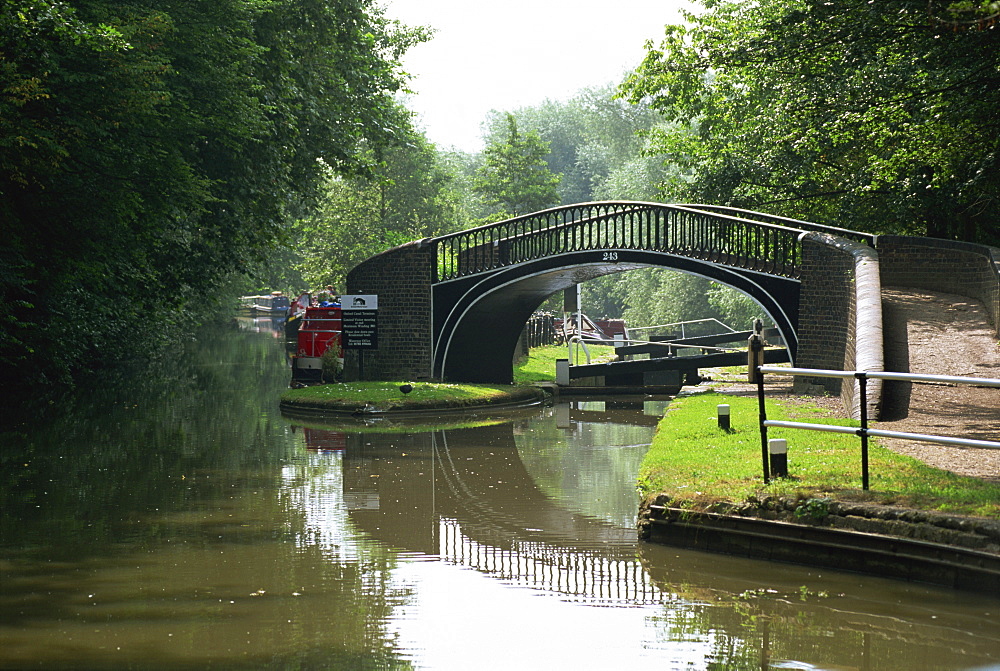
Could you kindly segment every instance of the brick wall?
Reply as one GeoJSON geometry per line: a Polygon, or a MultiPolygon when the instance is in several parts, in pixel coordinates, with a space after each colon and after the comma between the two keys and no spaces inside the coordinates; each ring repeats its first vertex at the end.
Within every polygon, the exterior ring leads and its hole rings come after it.
{"type": "MultiPolygon", "coordinates": [[[[802,254],[799,328],[798,332],[799,348],[795,363],[797,367],[834,370],[883,370],[881,291],[879,276],[879,259],[875,251],[861,244],[819,233],[806,233],[802,239],[802,254]]],[[[840,395],[847,410],[855,417],[860,417],[860,399],[856,384],[833,378],[813,378],[795,377],[796,390],[802,391],[809,385],[819,385],[829,393],[840,395]]],[[[868,387],[868,402],[869,416],[874,417],[881,398],[881,383],[870,380],[868,387]]]]}
{"type": "Polygon", "coordinates": [[[969,243],[929,238],[881,235],[877,240],[883,285],[916,288],[956,294],[979,300],[983,303],[1000,337],[1000,249],[969,243]]]}
{"type": "Polygon", "coordinates": [[[346,350],[345,355],[344,373],[346,380],[416,380],[429,379],[432,374],[432,339],[431,288],[434,247],[425,241],[416,241],[389,250],[367,260],[350,271],[346,279],[347,294],[374,294],[378,296],[378,350],[346,350]]]}

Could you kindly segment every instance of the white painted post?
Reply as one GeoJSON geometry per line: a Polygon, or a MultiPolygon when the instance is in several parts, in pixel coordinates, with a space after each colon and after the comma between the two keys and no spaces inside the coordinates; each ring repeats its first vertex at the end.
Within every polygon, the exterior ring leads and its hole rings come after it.
{"type": "Polygon", "coordinates": [[[730,421],[730,406],[727,404],[719,404],[717,407],[717,420],[719,428],[725,431],[729,431],[731,426],[730,421]]]}
{"type": "Polygon", "coordinates": [[[570,382],[569,371],[569,359],[556,359],[556,384],[560,386],[569,386],[570,382]]]}
{"type": "Polygon", "coordinates": [[[787,440],[783,439],[773,438],[768,440],[768,448],[770,459],[770,471],[772,476],[777,477],[788,477],[787,456],[787,440]]]}

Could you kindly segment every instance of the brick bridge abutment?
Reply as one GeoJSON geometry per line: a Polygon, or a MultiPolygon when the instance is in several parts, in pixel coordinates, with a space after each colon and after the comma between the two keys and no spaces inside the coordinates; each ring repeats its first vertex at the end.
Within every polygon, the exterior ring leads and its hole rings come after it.
{"type": "Polygon", "coordinates": [[[346,279],[347,294],[378,294],[378,350],[345,350],[344,374],[346,380],[404,380],[413,381],[430,380],[432,372],[432,309],[431,288],[433,276],[434,246],[429,240],[420,240],[392,248],[365,261],[350,271],[346,279]]]}

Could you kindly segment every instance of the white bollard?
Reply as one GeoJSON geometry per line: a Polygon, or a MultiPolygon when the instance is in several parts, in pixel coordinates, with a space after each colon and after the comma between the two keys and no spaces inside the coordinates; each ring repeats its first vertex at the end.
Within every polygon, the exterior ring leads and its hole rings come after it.
{"type": "Polygon", "coordinates": [[[726,404],[719,404],[717,407],[717,420],[719,428],[725,431],[729,431],[731,426],[730,419],[730,405],[726,404]]]}
{"type": "Polygon", "coordinates": [[[775,477],[788,477],[787,456],[787,440],[774,438],[768,440],[768,448],[770,460],[770,467],[771,475],[775,477]]]}
{"type": "Polygon", "coordinates": [[[560,386],[569,386],[570,382],[569,371],[569,359],[556,359],[556,384],[560,386]]]}

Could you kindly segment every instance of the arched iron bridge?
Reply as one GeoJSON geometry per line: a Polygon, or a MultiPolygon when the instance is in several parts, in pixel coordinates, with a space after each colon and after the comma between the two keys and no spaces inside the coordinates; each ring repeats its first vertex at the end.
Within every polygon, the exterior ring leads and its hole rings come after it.
{"type": "Polygon", "coordinates": [[[729,207],[691,204],[683,205],[637,202],[596,202],[559,207],[424,241],[434,249],[432,281],[434,375],[445,380],[509,382],[510,360],[521,327],[541,302],[555,291],[607,274],[651,266],[665,267],[696,274],[741,290],[755,300],[774,321],[788,345],[793,361],[797,346],[799,278],[802,261],[801,237],[807,232],[823,233],[874,246],[874,235],[729,207]],[[497,351],[496,356],[484,357],[483,351],[497,351]]]}

